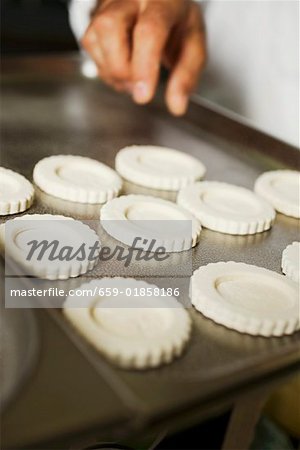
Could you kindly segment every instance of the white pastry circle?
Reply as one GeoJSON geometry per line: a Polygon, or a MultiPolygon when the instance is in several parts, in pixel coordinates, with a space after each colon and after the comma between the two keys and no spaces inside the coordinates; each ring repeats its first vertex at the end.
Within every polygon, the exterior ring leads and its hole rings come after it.
{"type": "Polygon", "coordinates": [[[296,282],[299,282],[300,276],[300,242],[294,242],[286,247],[282,254],[282,261],[281,268],[282,266],[282,271],[287,277],[296,282]]]}
{"type": "Polygon", "coordinates": [[[30,207],[33,201],[34,195],[34,189],[31,183],[23,176],[11,170],[1,167],[0,168],[0,215],[7,215],[19,213],[24,211],[30,207]]]}
{"type": "Polygon", "coordinates": [[[264,198],[279,212],[285,215],[296,218],[300,218],[300,172],[291,170],[277,170],[264,173],[257,178],[254,189],[257,194],[264,198]]]}
{"type": "Polygon", "coordinates": [[[189,338],[191,329],[191,321],[187,312],[179,302],[173,297],[168,297],[151,295],[147,296],[139,296],[134,294],[135,290],[139,293],[142,288],[152,290],[158,287],[137,279],[119,278],[104,278],[100,280],[95,280],[80,287],[80,292],[92,293],[84,297],[75,295],[66,299],[63,309],[66,316],[77,330],[99,351],[108,359],[122,368],[146,369],[168,363],[181,354],[189,338]],[[119,291],[116,296],[105,296],[106,288],[110,289],[115,288],[119,291]],[[124,293],[129,292],[133,292],[131,296],[124,293]],[[99,294],[101,289],[103,293],[103,297],[99,294]]]}
{"type": "Polygon", "coordinates": [[[198,180],[202,179],[205,174],[206,169],[202,162],[190,155],[180,151],[164,147],[140,145],[126,147],[118,152],[115,163],[117,172],[125,179],[135,184],[154,189],[176,191],[185,186],[198,180]]]}
{"type": "Polygon", "coordinates": [[[275,212],[272,206],[253,192],[245,188],[221,182],[205,181],[193,184],[179,191],[177,199],[177,203],[183,207],[199,219],[200,223],[205,227],[211,230],[234,235],[248,235],[262,232],[269,229],[272,225],[275,218],[275,212]]]}
{"type": "Polygon", "coordinates": [[[76,277],[89,271],[96,265],[100,249],[99,239],[96,233],[86,225],[81,222],[65,216],[45,214],[45,215],[34,214],[30,215],[25,215],[8,221],[0,226],[0,249],[5,255],[7,263],[15,264],[20,272],[24,275],[29,275],[44,279],[55,280],[76,277]],[[43,245],[38,247],[33,251],[35,244],[30,244],[33,240],[37,241],[37,246],[45,240],[47,245],[50,244],[49,249],[42,253],[39,260],[40,251],[43,245]],[[81,250],[75,258],[72,257],[83,243],[85,250],[85,257],[81,250]],[[90,259],[89,247],[96,246],[98,247],[90,259]],[[68,261],[67,253],[71,254],[68,261]],[[58,244],[54,243],[57,239],[58,244]],[[58,258],[59,253],[62,255],[58,258]]]}
{"type": "Polygon", "coordinates": [[[243,333],[266,336],[280,336],[286,334],[290,334],[299,329],[299,304],[298,287],[296,283],[277,273],[263,268],[242,263],[230,262],[220,262],[201,267],[192,275],[190,294],[193,306],[205,316],[220,324],[243,333]]]}
{"type": "Polygon", "coordinates": [[[122,186],[122,180],[114,170],[102,163],[86,157],[67,155],[55,155],[43,159],[37,163],[34,169],[33,176],[34,181],[38,187],[46,193],[62,199],[80,203],[98,204],[104,203],[118,195],[122,186]]]}
{"type": "Polygon", "coordinates": [[[135,244],[135,248],[146,248],[151,240],[156,240],[152,250],[155,251],[159,247],[164,247],[166,252],[178,252],[188,250],[196,245],[199,239],[201,228],[200,223],[190,213],[174,203],[156,197],[137,195],[128,195],[114,199],[104,205],[100,212],[100,216],[101,224],[107,233],[117,240],[131,247],[137,237],[142,238],[135,244]],[[142,242],[143,238],[147,240],[148,244],[144,246],[142,242]]]}

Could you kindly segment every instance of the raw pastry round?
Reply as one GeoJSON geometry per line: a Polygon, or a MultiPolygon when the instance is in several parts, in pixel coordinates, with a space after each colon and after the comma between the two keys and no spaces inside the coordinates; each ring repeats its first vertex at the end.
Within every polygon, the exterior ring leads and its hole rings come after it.
{"type": "Polygon", "coordinates": [[[45,158],[38,162],[34,168],[33,177],[34,181],[38,187],[46,193],[62,199],[80,203],[98,204],[107,202],[118,195],[122,186],[122,181],[118,174],[112,169],[104,164],[92,159],[86,157],[67,155],[58,155],[45,158]]]}
{"type": "Polygon", "coordinates": [[[300,172],[291,170],[278,170],[266,172],[259,176],[255,183],[255,192],[265,199],[279,212],[285,215],[296,218],[300,218],[300,172]]]}
{"type": "Polygon", "coordinates": [[[79,293],[86,292],[85,296],[80,295],[67,298],[64,304],[64,313],[76,329],[99,351],[109,360],[123,368],[145,369],[155,367],[168,363],[181,354],[189,338],[191,329],[191,321],[187,312],[179,302],[173,297],[151,295],[151,291],[158,287],[145,282],[128,278],[105,278],[82,285],[79,293]],[[139,293],[141,289],[151,290],[149,296],[135,295],[134,292],[139,293]],[[112,287],[118,290],[118,295],[106,295],[106,289],[113,291],[112,287]],[[125,292],[133,294],[127,296],[125,292]]]}
{"type": "Polygon", "coordinates": [[[86,225],[81,222],[65,216],[45,214],[45,215],[34,214],[32,215],[26,215],[10,220],[0,226],[0,246],[2,253],[5,253],[6,262],[15,265],[22,274],[50,280],[65,279],[78,276],[90,270],[96,265],[100,249],[100,245],[98,237],[94,231],[86,225]],[[46,245],[51,244],[47,250],[45,246],[45,252],[39,256],[42,249],[42,245],[33,250],[35,244],[30,244],[33,240],[37,241],[37,245],[45,241],[46,245]],[[85,255],[80,251],[76,257],[73,256],[84,243],[85,255]],[[98,247],[90,259],[89,247],[98,247]],[[61,257],[57,258],[60,252],[61,257]]]}
{"type": "Polygon", "coordinates": [[[1,167],[0,168],[0,215],[7,215],[19,213],[24,211],[30,207],[33,201],[34,195],[34,189],[31,183],[23,176],[11,170],[1,167]]]}
{"type": "Polygon", "coordinates": [[[281,268],[282,266],[282,271],[287,277],[296,282],[299,282],[300,274],[300,242],[293,242],[292,244],[287,246],[282,254],[282,261],[281,268]]]}
{"type": "Polygon", "coordinates": [[[275,211],[266,201],[251,191],[245,188],[221,182],[207,181],[196,183],[180,190],[177,199],[177,203],[183,207],[199,219],[200,223],[205,227],[211,230],[234,235],[248,235],[262,232],[269,229],[272,225],[275,218],[275,211]]]}
{"type": "Polygon", "coordinates": [[[185,186],[198,180],[202,179],[205,174],[206,170],[205,166],[197,159],[190,155],[180,151],[164,147],[140,145],[142,146],[133,145],[120,150],[116,157],[115,163],[117,172],[125,179],[135,184],[154,189],[176,191],[185,186]]]}
{"type": "Polygon", "coordinates": [[[243,333],[266,336],[280,336],[286,334],[290,334],[299,329],[299,304],[298,285],[282,275],[272,271],[259,267],[242,263],[230,262],[219,262],[204,266],[195,271],[191,280],[190,294],[194,307],[205,316],[220,324],[243,333]]]}
{"type": "Polygon", "coordinates": [[[169,201],[149,196],[135,195],[128,195],[114,199],[103,206],[100,212],[101,224],[107,233],[119,241],[127,245],[132,246],[137,237],[141,238],[138,243],[135,243],[135,248],[147,248],[151,240],[156,240],[152,250],[154,251],[159,247],[164,247],[166,252],[177,252],[188,250],[197,244],[201,231],[201,227],[198,221],[190,213],[179,206],[169,201]],[[147,240],[147,246],[142,243],[143,239],[147,240]]]}

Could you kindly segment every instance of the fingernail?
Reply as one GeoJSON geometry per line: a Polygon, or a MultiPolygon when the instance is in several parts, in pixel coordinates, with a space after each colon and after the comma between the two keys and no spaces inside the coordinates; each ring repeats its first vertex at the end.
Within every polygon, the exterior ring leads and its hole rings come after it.
{"type": "Polygon", "coordinates": [[[174,95],[173,95],[170,106],[171,112],[175,115],[182,115],[186,112],[188,104],[188,98],[186,95],[182,94],[176,94],[174,95]]]}
{"type": "Polygon", "coordinates": [[[150,100],[150,91],[149,86],[146,82],[142,81],[138,81],[140,82],[135,83],[133,90],[133,98],[135,102],[143,104],[150,100]]]}

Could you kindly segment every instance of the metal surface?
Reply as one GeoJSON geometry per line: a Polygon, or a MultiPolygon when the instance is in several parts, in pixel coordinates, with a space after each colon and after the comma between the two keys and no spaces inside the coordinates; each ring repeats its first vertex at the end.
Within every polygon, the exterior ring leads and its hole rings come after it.
{"type": "Polygon", "coordinates": [[[0,325],[0,382],[1,386],[0,399],[0,408],[1,412],[5,411],[33,373],[38,360],[39,342],[39,337],[36,320],[32,311],[28,310],[13,310],[4,308],[4,299],[1,295],[0,304],[0,312],[1,316],[0,325]]]}
{"type": "MultiPolygon", "coordinates": [[[[4,65],[2,100],[2,165],[17,171],[31,179],[34,164],[42,158],[54,154],[85,155],[99,160],[113,167],[115,155],[121,147],[132,144],[153,144],[171,146],[200,158],[207,167],[207,179],[225,181],[252,188],[257,175],[268,169],[299,166],[299,155],[296,149],[201,106],[196,98],[185,118],[177,119],[167,116],[159,98],[154,105],[146,108],[133,105],[128,98],[112,93],[98,82],[82,79],[77,59],[59,58],[24,59],[7,61],[4,65]]],[[[65,338],[79,349],[87,367],[92,367],[118,397],[120,408],[129,411],[136,430],[160,423],[180,422],[196,409],[204,411],[209,401],[230,404],[237,394],[253,384],[267,383],[281,374],[296,370],[300,360],[299,347],[300,333],[285,337],[268,339],[243,335],[215,324],[191,310],[194,328],[191,342],[182,358],[167,366],[146,372],[122,371],[111,366],[71,329],[58,310],[49,310],[50,315],[64,332],[65,338]]],[[[200,243],[193,253],[193,267],[222,260],[244,261],[280,272],[281,253],[286,245],[299,238],[299,221],[278,214],[275,225],[270,231],[252,236],[237,237],[203,230],[200,243]]],[[[29,213],[63,213],[81,219],[98,218],[99,207],[86,207],[58,200],[39,192],[29,213]]],[[[11,429],[25,407],[23,400],[7,420],[11,429]]],[[[59,427],[61,435],[70,431],[62,417],[59,427]]],[[[133,185],[127,185],[127,191],[152,193],[133,185]]],[[[73,428],[92,428],[92,423],[73,424],[73,428]]],[[[30,412],[32,422],[38,418],[38,412],[30,412]]],[[[100,410],[97,433],[101,433],[101,416],[100,410]]],[[[97,419],[97,408],[93,408],[93,421],[97,419]]],[[[43,439],[39,436],[27,435],[27,439],[43,439]]],[[[15,442],[8,432],[7,442],[15,442]]],[[[91,276],[98,276],[96,268],[91,276]]],[[[154,192],[165,197],[166,193],[154,192]]],[[[29,416],[26,423],[30,424],[29,416]]]]}

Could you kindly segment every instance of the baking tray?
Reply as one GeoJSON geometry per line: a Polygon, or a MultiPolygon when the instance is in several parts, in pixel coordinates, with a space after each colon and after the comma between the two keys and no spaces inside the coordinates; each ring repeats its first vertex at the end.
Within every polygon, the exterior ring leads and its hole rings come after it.
{"type": "MultiPolygon", "coordinates": [[[[297,149],[264,134],[231,116],[216,110],[195,95],[185,118],[173,118],[166,113],[161,93],[152,105],[145,107],[135,106],[126,96],[118,95],[107,89],[97,80],[85,80],[80,73],[80,59],[72,56],[48,57],[7,59],[3,65],[2,88],[2,165],[17,171],[31,179],[33,167],[41,158],[55,154],[69,154],[89,156],[114,167],[114,158],[119,149],[129,144],[152,144],[173,147],[200,158],[207,167],[207,179],[233,183],[252,189],[256,177],[266,170],[284,168],[299,168],[299,154],[297,149]]],[[[236,395],[251,386],[267,383],[281,374],[292,372],[299,368],[300,356],[299,350],[300,334],[278,338],[266,338],[243,335],[215,324],[192,309],[193,331],[191,342],[183,356],[171,364],[157,369],[140,372],[119,370],[108,363],[70,327],[59,310],[52,309],[47,312],[65,334],[66,338],[79,350],[87,366],[91,366],[106,382],[129,411],[136,430],[165,423],[174,428],[196,410],[202,414],[210,401],[221,404],[233,402],[236,395]]],[[[278,214],[272,230],[252,236],[232,236],[203,230],[200,244],[193,251],[193,268],[210,262],[225,261],[240,261],[265,267],[280,273],[281,254],[286,245],[299,239],[299,221],[278,214]]],[[[84,208],[39,193],[29,213],[63,213],[79,219],[94,219],[98,217],[99,207],[84,208]]],[[[128,192],[150,193],[152,191],[128,184],[126,188],[128,192]]],[[[157,192],[155,194],[172,198],[172,194],[157,192]]],[[[90,275],[97,278],[97,268],[90,275]]]]}

